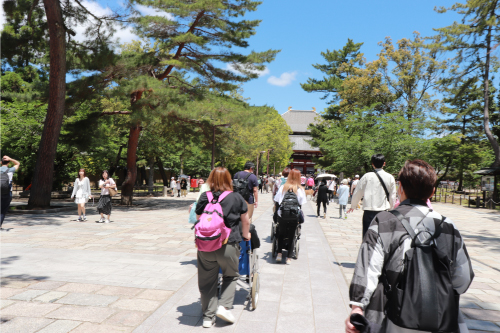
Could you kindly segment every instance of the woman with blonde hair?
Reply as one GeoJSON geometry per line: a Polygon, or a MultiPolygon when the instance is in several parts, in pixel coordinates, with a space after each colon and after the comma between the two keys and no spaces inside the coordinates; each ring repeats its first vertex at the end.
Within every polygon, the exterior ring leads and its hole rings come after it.
{"type": "MultiPolygon", "coordinates": [[[[235,318],[230,310],[233,304],[239,272],[240,241],[250,239],[250,223],[247,205],[242,196],[238,193],[233,192],[233,183],[229,171],[222,167],[217,167],[211,172],[207,181],[213,198],[212,203],[216,202],[225,191],[231,192],[224,196],[220,202],[224,223],[227,228],[231,229],[227,242],[220,248],[211,252],[205,252],[198,250],[197,254],[198,272],[198,281],[201,298],[203,317],[203,327],[208,328],[214,324],[216,316],[230,323],[235,323],[235,318]],[[218,275],[221,268],[223,276],[220,301],[218,299],[218,275]]],[[[196,208],[197,219],[199,220],[209,202],[206,191],[200,195],[196,208]]]]}
{"type": "MultiPolygon", "coordinates": [[[[301,175],[299,171],[293,168],[289,173],[286,182],[280,187],[275,196],[274,200],[277,206],[278,221],[281,216],[281,211],[279,207],[288,191],[292,191],[296,196],[299,204],[301,206],[307,202],[305,191],[301,184],[301,175]]],[[[299,221],[297,221],[297,224],[283,223],[279,223],[278,238],[278,252],[276,261],[281,262],[282,258],[282,251],[284,247],[284,241],[286,238],[293,239],[297,225],[299,221]]],[[[286,251],[288,251],[287,264],[291,264],[291,259],[290,257],[293,252],[293,242],[289,241],[286,251]]]]}

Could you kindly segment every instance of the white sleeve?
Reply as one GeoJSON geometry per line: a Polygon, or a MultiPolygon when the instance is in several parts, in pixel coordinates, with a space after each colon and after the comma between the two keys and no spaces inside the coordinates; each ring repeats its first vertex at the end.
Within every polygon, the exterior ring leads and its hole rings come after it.
{"type": "Polygon", "coordinates": [[[75,179],[74,185],[73,187],[73,191],[71,197],[71,198],[75,196],[76,194],[76,184],[78,179],[75,179]]]}
{"type": "Polygon", "coordinates": [[[301,188],[300,188],[297,193],[299,195],[297,195],[299,203],[301,206],[307,203],[307,198],[305,194],[305,191],[301,188]]]}
{"type": "Polygon", "coordinates": [[[88,178],[84,179],[86,180],[86,184],[85,182],[87,192],[89,195],[90,197],[91,193],[90,182],[88,178]]]}

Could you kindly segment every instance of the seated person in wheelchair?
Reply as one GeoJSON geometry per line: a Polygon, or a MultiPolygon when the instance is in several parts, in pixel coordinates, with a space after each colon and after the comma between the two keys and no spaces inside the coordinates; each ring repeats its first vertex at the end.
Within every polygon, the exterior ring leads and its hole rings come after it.
{"type": "Polygon", "coordinates": [[[290,256],[293,252],[293,240],[298,223],[303,221],[299,221],[300,218],[304,219],[301,215],[300,207],[307,202],[305,191],[301,186],[300,172],[296,169],[292,169],[289,174],[286,183],[282,184],[276,194],[274,201],[280,206],[277,210],[278,231],[277,229],[278,245],[277,249],[278,253],[276,259],[279,263],[282,259],[282,251],[285,247],[285,239],[288,239],[286,250],[288,251],[287,264],[290,264],[291,260],[290,256]],[[282,215],[281,209],[284,198],[293,202],[298,202],[298,217],[291,219],[282,215]]]}

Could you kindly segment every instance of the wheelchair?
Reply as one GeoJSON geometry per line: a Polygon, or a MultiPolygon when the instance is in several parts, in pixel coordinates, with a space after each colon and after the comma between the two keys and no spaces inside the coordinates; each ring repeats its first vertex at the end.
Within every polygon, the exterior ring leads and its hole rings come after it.
{"type": "MultiPolygon", "coordinates": [[[[241,248],[239,259],[239,267],[240,281],[244,282],[247,286],[249,292],[246,299],[248,300],[251,305],[252,310],[256,309],[258,304],[259,296],[260,283],[259,268],[258,260],[259,258],[256,250],[251,248],[251,242],[243,240],[239,243],[241,248]]],[[[219,276],[219,283],[218,285],[219,293],[222,285],[222,274],[220,271],[219,276]]]]}
{"type": "MultiPolygon", "coordinates": [[[[285,248],[288,248],[289,242],[293,242],[293,253],[287,253],[287,257],[298,259],[299,255],[300,247],[300,242],[299,242],[301,234],[301,224],[297,223],[294,235],[292,239],[284,238],[285,248]]],[[[279,234],[278,236],[280,219],[278,216],[277,222],[273,222],[271,240],[272,238],[272,257],[276,259],[278,252],[278,242],[279,234]]],[[[282,222],[280,223],[294,223],[292,222],[282,222]]]]}

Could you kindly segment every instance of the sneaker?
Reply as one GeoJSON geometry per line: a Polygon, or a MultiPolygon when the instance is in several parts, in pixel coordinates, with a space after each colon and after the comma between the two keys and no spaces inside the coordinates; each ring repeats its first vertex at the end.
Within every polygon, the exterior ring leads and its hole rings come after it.
{"type": "Polygon", "coordinates": [[[346,219],[347,219],[347,215],[343,218],[346,219]]]}
{"type": "Polygon", "coordinates": [[[339,216],[339,219],[342,219],[342,216],[339,216]]]}
{"type": "Polygon", "coordinates": [[[324,213],[324,219],[326,219],[326,213],[324,213]]]}
{"type": "Polygon", "coordinates": [[[235,321],[235,319],[233,315],[230,310],[228,310],[224,307],[220,305],[219,306],[217,310],[216,315],[216,316],[221,319],[225,321],[230,323],[234,323],[235,321]]]}
{"type": "Polygon", "coordinates": [[[82,221],[82,217],[79,216],[77,220],[75,221],[79,221],[77,222],[82,221]]]}
{"type": "Polygon", "coordinates": [[[111,220],[107,219],[103,222],[106,223],[110,223],[110,221],[111,220]]]}
{"type": "Polygon", "coordinates": [[[83,218],[83,221],[87,221],[87,219],[85,215],[83,218]]]}
{"type": "Polygon", "coordinates": [[[104,223],[104,218],[100,218],[97,222],[98,223],[104,223]]]}
{"type": "Polygon", "coordinates": [[[282,253],[278,253],[276,258],[276,262],[281,262],[282,260],[282,253]]]}
{"type": "Polygon", "coordinates": [[[215,323],[215,317],[211,319],[204,319],[203,322],[203,328],[208,328],[212,327],[215,323]]]}
{"type": "Polygon", "coordinates": [[[291,258],[287,258],[286,260],[286,264],[289,265],[291,264],[291,258]]]}

